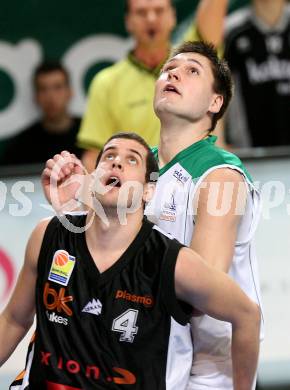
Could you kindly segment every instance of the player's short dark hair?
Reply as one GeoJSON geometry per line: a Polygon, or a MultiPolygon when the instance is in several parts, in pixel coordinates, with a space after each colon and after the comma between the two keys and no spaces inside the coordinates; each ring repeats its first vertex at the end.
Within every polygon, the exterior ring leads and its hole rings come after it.
{"type": "Polygon", "coordinates": [[[131,132],[121,132],[116,134],[115,134],[108,139],[101,150],[97,158],[96,163],[96,167],[97,167],[103,154],[104,148],[111,140],[116,139],[124,139],[133,140],[137,142],[143,146],[146,149],[147,153],[146,164],[146,168],[145,179],[146,183],[154,181],[158,180],[157,179],[158,174],[159,170],[157,161],[151,149],[144,139],[142,137],[135,133],[131,132]]]}
{"type": "MultiPolygon", "coordinates": [[[[130,0],[123,0],[124,2],[124,10],[125,14],[128,14],[130,10],[130,0]]],[[[170,3],[173,8],[175,8],[174,1],[175,0],[169,0],[170,3]]]]}
{"type": "Polygon", "coordinates": [[[54,61],[45,61],[41,63],[36,67],[36,68],[33,75],[33,83],[35,88],[37,87],[37,83],[38,77],[44,74],[48,74],[57,71],[63,73],[65,80],[65,81],[68,86],[70,83],[70,79],[68,71],[65,68],[60,62],[54,61]]]}
{"type": "Polygon", "coordinates": [[[215,93],[221,94],[223,97],[223,105],[218,113],[213,114],[212,121],[212,125],[209,131],[214,131],[217,121],[222,117],[226,110],[232,97],[233,93],[233,81],[232,77],[231,72],[227,63],[224,59],[219,58],[216,50],[213,45],[213,44],[201,41],[194,41],[192,42],[185,42],[175,48],[172,52],[170,58],[182,53],[197,53],[205,57],[209,60],[213,74],[214,80],[213,88],[215,93]]]}

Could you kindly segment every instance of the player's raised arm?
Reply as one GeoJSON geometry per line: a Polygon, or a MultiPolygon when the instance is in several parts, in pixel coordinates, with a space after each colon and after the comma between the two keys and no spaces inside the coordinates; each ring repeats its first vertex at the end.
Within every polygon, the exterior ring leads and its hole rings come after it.
{"type": "Polygon", "coordinates": [[[0,316],[0,366],[6,361],[16,348],[18,344],[29,330],[33,322],[35,311],[35,287],[37,275],[37,263],[44,232],[49,222],[48,218],[39,223],[33,232],[27,244],[24,263],[20,273],[13,293],[6,307],[0,316]]]}
{"type": "Polygon", "coordinates": [[[200,0],[199,6],[198,6],[196,14],[196,19],[197,29],[202,39],[213,44],[218,47],[223,43],[224,29],[224,22],[227,11],[228,4],[228,0],[200,0]]]}
{"type": "Polygon", "coordinates": [[[75,155],[70,153],[67,151],[62,151],[61,153],[56,155],[47,161],[41,177],[41,181],[44,193],[48,202],[52,205],[55,210],[67,212],[76,210],[78,206],[76,199],[82,198],[83,201],[86,205],[87,195],[88,195],[85,190],[89,185],[90,175],[85,174],[85,170],[80,160],[75,155]]]}
{"type": "Polygon", "coordinates": [[[234,281],[223,272],[215,269],[204,262],[199,255],[188,248],[183,248],[180,252],[177,260],[175,272],[175,287],[178,298],[192,305],[192,306],[205,313],[220,320],[232,323],[232,356],[234,383],[234,390],[251,390],[253,385],[257,366],[259,347],[260,311],[257,305],[249,299],[246,295],[234,282],[234,281]]]}

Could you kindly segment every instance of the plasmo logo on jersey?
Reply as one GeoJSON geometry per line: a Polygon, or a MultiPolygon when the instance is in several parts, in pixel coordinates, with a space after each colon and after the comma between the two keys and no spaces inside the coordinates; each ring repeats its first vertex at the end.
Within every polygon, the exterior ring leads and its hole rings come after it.
{"type": "Polygon", "coordinates": [[[67,251],[63,250],[57,250],[54,254],[51,267],[49,274],[48,279],[49,280],[62,285],[67,286],[71,276],[73,270],[75,265],[75,257],[70,255],[67,251]]]}
{"type": "Polygon", "coordinates": [[[117,290],[115,297],[115,299],[122,299],[137,303],[141,304],[147,307],[151,307],[154,305],[154,301],[153,297],[148,295],[144,296],[139,295],[130,293],[125,290],[117,290]]]}

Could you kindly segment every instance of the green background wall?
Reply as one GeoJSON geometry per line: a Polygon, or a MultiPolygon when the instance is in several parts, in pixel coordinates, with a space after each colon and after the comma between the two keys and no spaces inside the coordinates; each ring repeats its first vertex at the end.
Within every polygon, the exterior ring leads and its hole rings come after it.
{"type": "MultiPolygon", "coordinates": [[[[111,34],[122,37],[127,37],[123,22],[124,8],[124,0],[52,0],[48,1],[42,0],[2,0],[0,18],[0,152],[7,139],[25,127],[35,119],[37,115],[32,103],[32,92],[30,88],[30,81],[33,68],[43,59],[58,59],[62,60],[66,52],[77,42],[87,37],[99,34],[111,34]],[[36,52],[33,65],[29,63],[31,55],[20,47],[23,41],[29,40],[29,45],[33,44],[36,52]],[[14,101],[18,96],[18,102],[15,106],[15,111],[11,110],[14,101]],[[5,59],[7,50],[11,53],[11,58],[5,59]],[[9,70],[16,63],[13,75],[9,70]],[[16,82],[16,78],[20,78],[21,82],[16,82]],[[14,60],[13,52],[17,53],[14,60]],[[23,57],[19,54],[23,50],[23,57]]],[[[198,0],[175,0],[177,15],[179,23],[186,19],[190,20],[198,3],[198,0]]],[[[91,64],[83,78],[83,87],[85,92],[93,74],[113,61],[102,61],[91,64]]],[[[230,0],[230,11],[249,2],[246,0],[230,0]]]]}

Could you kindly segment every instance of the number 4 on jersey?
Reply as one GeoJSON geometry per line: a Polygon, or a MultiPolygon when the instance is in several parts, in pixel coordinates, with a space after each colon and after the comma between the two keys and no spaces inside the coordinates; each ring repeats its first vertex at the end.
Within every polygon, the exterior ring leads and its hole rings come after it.
{"type": "Polygon", "coordinates": [[[138,310],[129,309],[123,313],[115,319],[113,320],[112,329],[114,331],[119,332],[121,333],[120,340],[121,341],[131,342],[131,344],[134,340],[134,336],[138,333],[138,328],[136,325],[136,323],[138,315],[138,310]]]}

